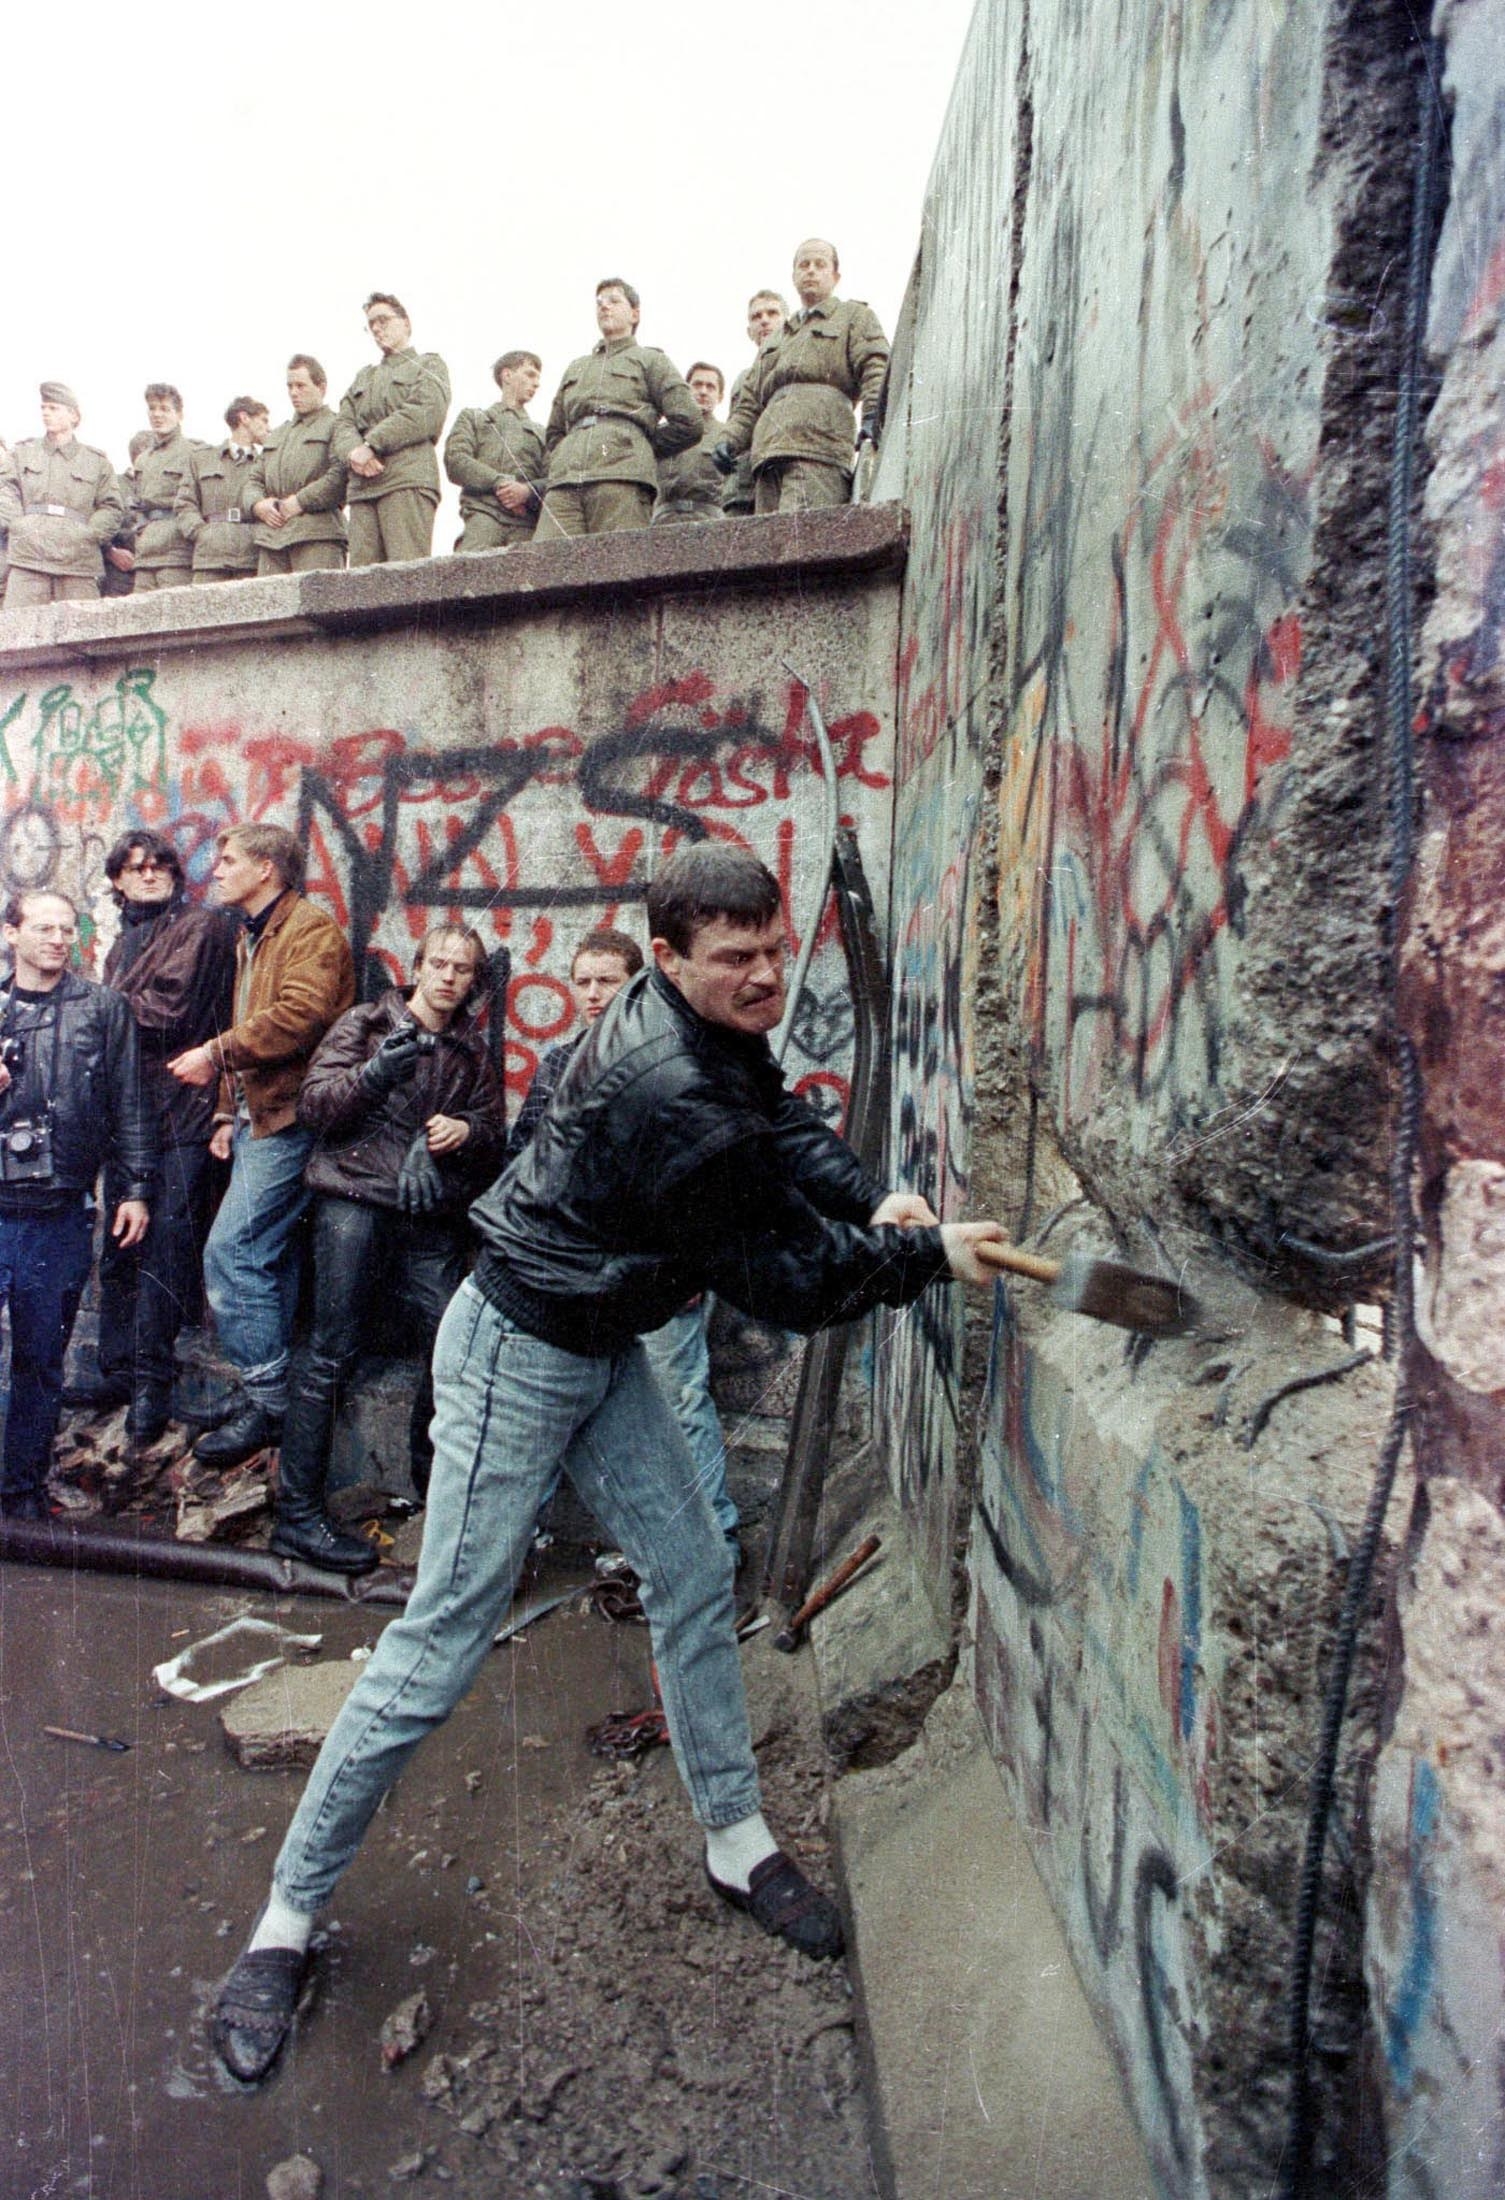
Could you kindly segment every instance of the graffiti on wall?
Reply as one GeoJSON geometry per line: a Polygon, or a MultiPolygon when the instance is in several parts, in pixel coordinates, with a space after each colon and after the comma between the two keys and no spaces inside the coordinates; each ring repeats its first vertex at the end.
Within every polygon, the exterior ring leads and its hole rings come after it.
{"type": "Polygon", "coordinates": [[[1158,2152],[1167,2189],[1188,2190],[1197,2149],[1191,2118],[1194,2009],[1188,1993],[1185,1906],[1210,1854],[1212,1775],[1220,1737],[1218,1704],[1204,1649],[1202,1532],[1199,1511],[1157,1450],[1121,1463],[1121,1518],[1103,1518],[1113,1481],[1091,1436],[1074,1449],[1067,1393],[1018,1340],[1000,1293],[974,1540],[975,1688],[992,1748],[1009,1773],[1030,1823],[1034,1855],[1063,1915],[1075,1960],[1106,2007],[1127,2058],[1141,2126],[1158,2152]]]}
{"type": "MultiPolygon", "coordinates": [[[[152,671],[132,669],[95,694],[62,685],[5,698],[0,714],[0,881],[6,888],[57,883],[85,905],[86,954],[111,933],[115,917],[103,876],[104,852],[122,829],[148,825],[171,831],[195,889],[206,887],[219,833],[233,823],[268,819],[294,827],[308,852],[308,889],[350,934],[365,996],[405,978],[415,941],[438,920],[475,924],[491,952],[495,1044],[512,1093],[525,1091],[543,1048],[570,1030],[575,1013],[565,980],[571,946],[589,928],[632,918],[654,862],[681,842],[716,837],[750,848],[778,873],[796,926],[801,920],[798,877],[819,762],[797,683],[769,696],[722,693],[704,670],[625,696],[605,727],[549,725],[490,741],[466,741],[380,728],[315,740],[170,708],[170,685],[152,671]]],[[[822,920],[812,986],[795,1026],[792,1057],[801,1087],[828,1117],[845,1109],[853,1016],[830,908],[822,920]]],[[[859,710],[829,727],[848,816],[889,785],[879,719],[859,710]]]]}

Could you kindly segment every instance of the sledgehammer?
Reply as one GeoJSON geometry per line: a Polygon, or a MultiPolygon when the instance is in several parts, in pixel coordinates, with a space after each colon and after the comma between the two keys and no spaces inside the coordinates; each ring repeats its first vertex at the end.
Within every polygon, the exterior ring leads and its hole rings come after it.
{"type": "Polygon", "coordinates": [[[1051,1286],[1051,1299],[1062,1308],[1151,1336],[1166,1337],[1184,1334],[1195,1326],[1201,1315],[1196,1299],[1173,1280],[1150,1275],[1114,1261],[1072,1252],[1060,1263],[994,1241],[976,1241],[971,1249],[985,1265],[1051,1286]]]}

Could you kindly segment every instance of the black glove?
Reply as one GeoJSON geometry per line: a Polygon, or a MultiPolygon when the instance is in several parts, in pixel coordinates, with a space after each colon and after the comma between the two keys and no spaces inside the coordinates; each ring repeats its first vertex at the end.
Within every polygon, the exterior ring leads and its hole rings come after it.
{"type": "Polygon", "coordinates": [[[405,1214],[425,1215],[434,1211],[443,1203],[445,1187],[441,1170],[427,1147],[427,1130],[421,1128],[410,1141],[398,1174],[397,1185],[398,1205],[405,1214]]]}
{"type": "Polygon", "coordinates": [[[388,1034],[363,1066],[359,1074],[360,1087],[369,1099],[382,1099],[415,1076],[423,1049],[423,1036],[415,1022],[409,1021],[388,1034]]]}
{"type": "Polygon", "coordinates": [[[713,464],[721,475],[728,477],[735,473],[738,461],[738,455],[725,440],[721,440],[713,448],[710,455],[713,464]]]}
{"type": "Polygon", "coordinates": [[[861,420],[857,439],[858,449],[864,443],[869,444],[874,452],[878,451],[879,437],[876,415],[866,415],[861,420]]]}

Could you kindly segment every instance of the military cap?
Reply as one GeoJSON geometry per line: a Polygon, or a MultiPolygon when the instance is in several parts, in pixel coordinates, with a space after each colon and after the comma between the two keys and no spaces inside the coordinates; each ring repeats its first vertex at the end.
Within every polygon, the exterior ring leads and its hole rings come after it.
{"type": "Polygon", "coordinates": [[[43,381],[40,386],[40,397],[42,402],[53,402],[62,404],[70,408],[77,416],[81,417],[81,407],[73,390],[63,382],[55,380],[43,381]]]}

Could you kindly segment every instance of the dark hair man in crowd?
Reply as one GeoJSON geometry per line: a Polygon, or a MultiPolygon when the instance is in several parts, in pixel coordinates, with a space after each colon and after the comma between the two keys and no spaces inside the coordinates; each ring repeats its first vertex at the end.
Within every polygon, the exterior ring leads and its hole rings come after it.
{"type": "Polygon", "coordinates": [[[502,395],[491,407],[462,409],[447,439],[444,454],[445,474],[461,488],[462,534],[455,546],[458,553],[517,547],[533,538],[546,470],[543,433],[525,410],[539,388],[542,361],[532,352],[515,350],[504,353],[493,366],[493,378],[502,395]]]}
{"type": "MultiPolygon", "coordinates": [[[[677,1416],[695,1466],[698,1484],[705,1492],[739,1569],[744,1557],[738,1536],[739,1514],[727,1486],[725,1443],[710,1388],[710,1368],[703,1299],[696,1299],[642,1339],[651,1367],[677,1416]]],[[[588,934],[571,960],[569,986],[582,1022],[578,1031],[545,1050],[507,1141],[506,1160],[509,1166],[529,1144],[566,1069],[592,1027],[620,991],[645,965],[638,942],[621,930],[602,927],[588,934]]],[[[542,1502],[546,1506],[563,1471],[557,1469],[542,1502]]]]}
{"type": "Polygon", "coordinates": [[[332,918],[303,896],[304,850],[294,834],[278,825],[255,823],[223,831],[213,874],[221,905],[241,915],[231,1019],[225,1029],[170,1059],[169,1073],[191,1088],[219,1087],[212,1152],[233,1162],[230,1182],[210,1230],[203,1261],[206,1293],[222,1350],[239,1372],[245,1401],[228,1419],[199,1438],[194,1453],[211,1464],[230,1465],[279,1440],[286,1408],[289,1336],[299,1280],[297,1226],[311,1197],[302,1179],[313,1136],[296,1119],[297,1096],[316,1046],[337,1017],[353,1004],[355,990],[352,950],[332,918]]]}
{"type": "Polygon", "coordinates": [[[438,354],[420,354],[412,345],[411,324],[405,308],[393,294],[372,293],[363,307],[367,327],[381,355],[377,363],[360,369],[338,408],[356,439],[345,455],[349,473],[349,561],[352,567],[428,557],[431,550],[433,522],[440,492],[436,449],[450,404],[449,372],[438,354]]]}
{"type": "Polygon", "coordinates": [[[751,448],[757,514],[841,505],[848,501],[854,467],[853,406],[860,408],[858,440],[877,445],[877,410],[888,366],[889,346],[878,319],[868,304],[836,296],[840,260],[829,240],[809,238],[796,251],[792,276],[802,304],[780,337],[763,345],[734,405],[716,458],[725,473],[734,473],[737,455],[751,448]]]}
{"type": "Polygon", "coordinates": [[[107,1227],[121,1246],[136,1246],[147,1232],[157,1155],[153,1114],[141,1087],[135,1026],[125,999],[68,968],[77,936],[77,913],[69,897],[41,887],[15,893],[4,907],[3,932],[12,967],[0,1004],[0,1298],[10,1303],[12,1361],[0,1484],[0,1514],[26,1520],[47,1519],[46,1479],[59,1414],[63,1360],[92,1258],[92,1187],[104,1164],[119,1195],[107,1227]]]}
{"type": "Polygon", "coordinates": [[[22,440],[0,464],[0,528],[6,532],[8,563],[4,600],[5,609],[20,609],[61,600],[97,600],[100,590],[101,552],[121,527],[125,514],[124,495],[106,454],[76,437],[82,414],[73,391],[59,381],[40,384],[42,437],[22,440]]]}
{"type": "Polygon", "coordinates": [[[688,369],[686,380],[703,419],[700,441],[690,449],[658,461],[658,494],[651,518],[654,525],[720,520],[723,515],[723,480],[710,454],[723,430],[714,410],[724,396],[724,378],[719,367],[699,360],[688,369]]]}
{"type": "Polygon", "coordinates": [[[133,462],[129,479],[130,516],[137,532],[132,553],[135,594],[188,585],[192,582],[193,550],[176,521],[177,498],[184,485],[192,454],[206,447],[186,435],[182,427],[183,400],[176,386],[163,382],[151,382],[143,392],[149,426],[148,442],[133,462]]]}
{"type": "Polygon", "coordinates": [[[285,379],[293,417],[265,436],[245,486],[255,524],[258,576],[344,567],[346,555],[346,530],[343,514],[347,483],[345,458],[355,441],[354,430],[327,405],[327,377],[317,358],[299,352],[289,360],[285,379]]]}
{"type": "Polygon", "coordinates": [[[512,1594],[546,1482],[559,1461],[639,1575],[677,1767],[706,1836],[706,1868],[717,1893],[808,1955],[834,1957],[843,1945],[837,1910],[780,1851],[762,1816],[734,1628],[733,1565],[678,1428],[637,1341],[701,1289],[715,1289],[755,1317],[806,1330],[883,1305],[906,1305],[948,1273],[979,1285],[991,1281],[974,1244],[1001,1234],[992,1222],[938,1226],[923,1199],[883,1192],[816,1114],[786,1090],[765,1038],[783,1014],[785,921],[777,883],[761,862],[713,842],[676,854],[650,886],[647,904],[655,966],[628,983],[570,1063],[528,1149],[471,1210],[483,1253],[446,1312],[435,1347],[435,1453],[418,1579],[404,1613],[387,1627],[327,1738],[279,1855],[268,1905],[218,1996],[212,2035],[225,2065],[244,2081],[260,2077],[274,2060],[298,2004],[313,1924],[404,1762],[472,1684],[512,1594]]]}
{"type": "Polygon", "coordinates": [[[687,386],[664,352],[637,342],[640,296],[631,285],[616,277],[604,279],[596,289],[597,346],[568,365],[553,402],[545,439],[549,458],[548,488],[538,525],[539,540],[647,527],[657,486],[657,460],[693,446],[701,436],[704,420],[687,386]]]}
{"type": "Polygon", "coordinates": [[[251,485],[259,450],[269,431],[269,409],[260,401],[246,395],[231,400],[224,415],[229,434],[220,446],[198,445],[190,454],[187,470],[175,501],[175,513],[180,533],[192,546],[192,579],[194,584],[226,582],[255,575],[258,555],[251,501],[251,485]]]}
{"type": "Polygon", "coordinates": [[[410,987],[347,1010],[316,1050],[298,1096],[298,1121],[316,1137],[304,1177],[313,1194],[315,1291],[312,1333],[296,1357],[280,1462],[272,1552],[352,1575],[378,1562],[371,1544],[336,1529],[324,1509],[328,1459],[340,1388],[361,1348],[368,1316],[380,1298],[405,1300],[412,1314],[407,1341],[424,1362],[409,1434],[414,1488],[423,1497],[429,1478],[433,1397],[428,1361],[438,1324],[466,1269],[465,1207],[496,1170],[503,1144],[501,1095],[484,1041],[473,1028],[472,1010],[486,955],[475,931],[442,924],[424,934],[410,987]]]}
{"type": "MultiPolygon", "coordinates": [[[[226,915],[188,902],[180,857],[167,836],[144,830],[125,834],[106,856],[105,869],[122,915],[121,930],[104,963],[103,982],[127,1001],[139,1035],[143,1095],[156,1115],[161,1157],[149,1232],[138,1244],[107,1238],[100,1259],[99,1377],[68,1392],[67,1401],[103,1410],[127,1402],[126,1435],[141,1446],[162,1435],[170,1415],[176,1337],[198,1302],[203,1181],[214,1124],[213,1096],[207,1089],[181,1083],[166,1070],[169,1058],[212,1037],[230,1021],[236,926],[226,915]]],[[[114,1161],[106,1164],[103,1198],[112,1208],[124,1194],[114,1161]]]]}
{"type": "MultiPolygon", "coordinates": [[[[780,293],[764,290],[752,294],[747,307],[747,333],[756,354],[764,344],[783,333],[788,314],[787,302],[780,293]]],[[[735,470],[726,482],[723,495],[724,516],[751,516],[755,510],[751,452],[744,451],[737,459],[735,470]]],[[[756,365],[756,356],[753,364],[742,370],[733,382],[730,403],[733,410],[756,365]]]]}

